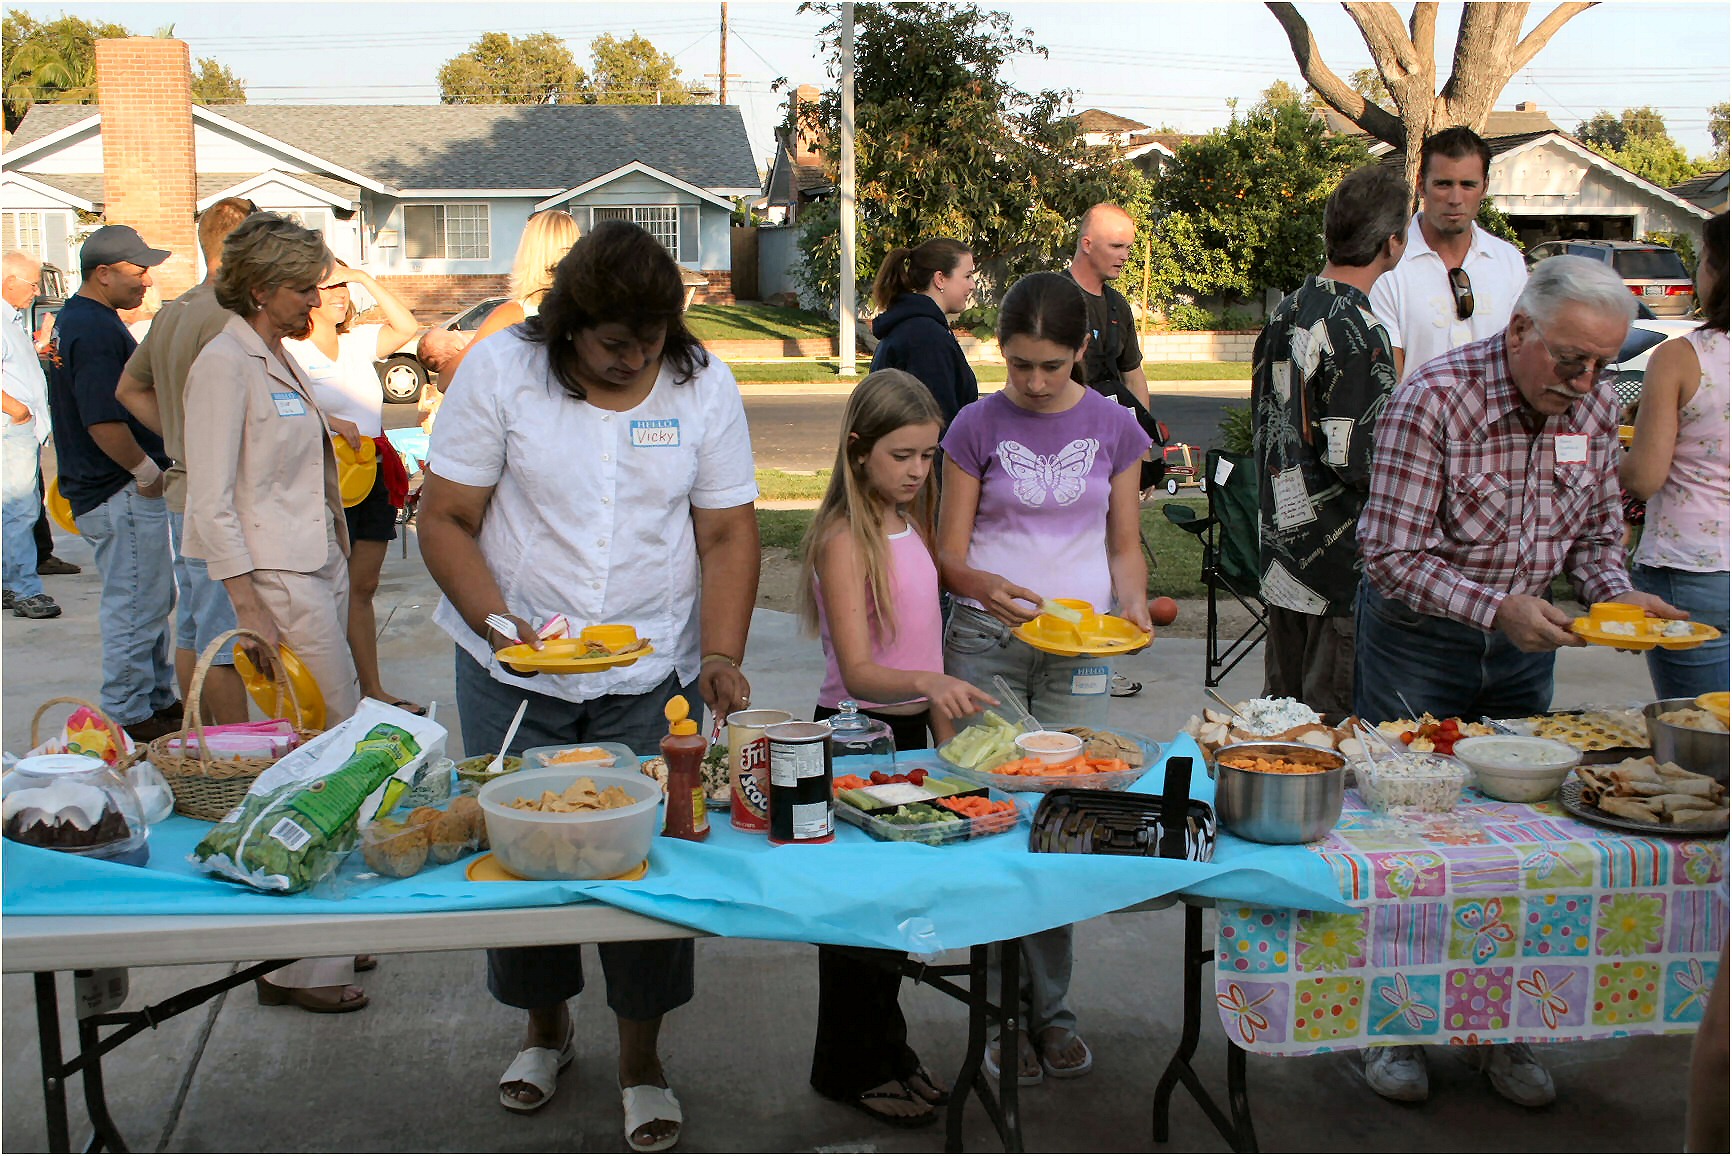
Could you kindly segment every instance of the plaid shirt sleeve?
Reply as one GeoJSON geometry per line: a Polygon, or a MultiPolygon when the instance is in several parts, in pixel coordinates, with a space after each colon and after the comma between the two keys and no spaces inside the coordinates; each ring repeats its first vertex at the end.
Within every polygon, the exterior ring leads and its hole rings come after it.
{"type": "Polygon", "coordinates": [[[1623,509],[1617,471],[1616,412],[1604,386],[1594,400],[1589,418],[1591,458],[1598,479],[1592,504],[1582,529],[1565,556],[1564,571],[1580,584],[1583,598],[1589,603],[1608,600],[1634,589],[1625,564],[1623,509]]]}
{"type": "Polygon", "coordinates": [[[1445,424],[1442,414],[1430,410],[1446,403],[1447,390],[1424,388],[1423,377],[1402,387],[1387,405],[1376,427],[1369,496],[1357,530],[1365,575],[1381,594],[1399,599],[1418,612],[1447,617],[1489,631],[1505,593],[1472,580],[1433,551],[1443,540],[1439,528],[1446,487],[1445,424]]]}

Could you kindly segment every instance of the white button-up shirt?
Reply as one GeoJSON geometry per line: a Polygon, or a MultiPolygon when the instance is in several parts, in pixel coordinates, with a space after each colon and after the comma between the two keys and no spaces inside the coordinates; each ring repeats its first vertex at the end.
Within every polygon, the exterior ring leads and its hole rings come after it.
{"type": "Polygon", "coordinates": [[[754,503],[758,493],[743,403],[730,369],[715,358],[683,384],[665,363],[649,395],[631,411],[616,413],[571,398],[549,370],[545,349],[507,330],[476,346],[466,358],[440,410],[429,448],[428,467],[451,482],[494,489],[477,541],[510,612],[528,620],[563,612],[574,625],[629,623],[656,651],[632,665],[586,674],[521,678],[498,665],[486,640],[471,630],[448,599],[442,599],[433,620],[499,682],[574,702],[650,691],[674,671],[683,683],[695,679],[700,668],[699,569],[691,509],[723,509],[754,503]]]}
{"type": "Polygon", "coordinates": [[[0,349],[0,379],[5,393],[26,405],[32,412],[35,435],[39,443],[46,442],[50,433],[46,382],[23,311],[4,303],[0,303],[4,315],[0,322],[0,335],[4,336],[0,349]]]}
{"type": "Polygon", "coordinates": [[[1392,346],[1404,353],[1402,380],[1408,380],[1426,362],[1464,344],[1491,336],[1507,327],[1514,304],[1527,279],[1526,265],[1518,249],[1473,224],[1471,245],[1462,266],[1470,281],[1476,306],[1470,319],[1457,319],[1455,297],[1448,278],[1449,264],[1426,243],[1417,212],[1410,221],[1405,252],[1396,268],[1378,278],[1369,297],[1373,312],[1389,333],[1392,346]]]}

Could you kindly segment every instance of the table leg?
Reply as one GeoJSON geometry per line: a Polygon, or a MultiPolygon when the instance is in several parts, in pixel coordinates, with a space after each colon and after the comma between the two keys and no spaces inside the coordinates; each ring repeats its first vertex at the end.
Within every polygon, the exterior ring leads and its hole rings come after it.
{"type": "Polygon", "coordinates": [[[966,1105],[980,1072],[986,1040],[988,1016],[983,997],[985,988],[987,949],[986,944],[971,948],[968,970],[968,997],[969,1024],[964,1060],[952,1086],[952,1094],[947,1108],[945,1151],[950,1152],[963,1152],[962,1134],[966,1105]]]}
{"type": "Polygon", "coordinates": [[[965,993],[940,977],[949,971],[945,969],[938,975],[922,975],[919,979],[964,1001],[969,1008],[969,1029],[966,1055],[954,1083],[946,1117],[946,1152],[963,1151],[962,1131],[968,1096],[976,1095],[1007,1152],[1024,1152],[1018,1112],[1015,1055],[1020,1022],[1020,940],[1012,940],[999,945],[1003,955],[999,1004],[993,1004],[987,982],[988,945],[974,945],[966,972],[969,982],[965,993]],[[985,1075],[982,1062],[987,1044],[988,1020],[997,1018],[1000,1023],[1000,1078],[995,1092],[985,1075]],[[1004,1062],[1006,1054],[1013,1059],[1008,1066],[1004,1062]]]}
{"type": "Polygon", "coordinates": [[[102,1069],[103,1041],[100,1032],[100,1025],[94,1018],[80,1018],[78,1025],[80,1054],[83,1064],[81,1075],[87,1114],[94,1131],[88,1150],[103,1150],[120,1153],[129,1151],[111,1116],[107,1103],[102,1069]]]}
{"type": "Polygon", "coordinates": [[[1218,1132],[1236,1152],[1253,1152],[1257,1150],[1246,1089],[1244,1051],[1229,1041],[1228,1066],[1228,1095],[1232,1119],[1217,1105],[1191,1064],[1199,1041],[1203,995],[1202,970],[1214,957],[1202,944],[1202,909],[1187,903],[1185,910],[1184,983],[1184,1017],[1179,1045],[1157,1085],[1153,1105],[1153,1134],[1155,1142],[1165,1144],[1169,1138],[1170,1099],[1180,1083],[1190,1092],[1218,1132]]]}
{"type": "Polygon", "coordinates": [[[48,1151],[60,1153],[70,1152],[70,1139],[64,1083],[65,1076],[64,1057],[61,1044],[55,972],[37,972],[34,976],[42,1083],[48,1151]]]}

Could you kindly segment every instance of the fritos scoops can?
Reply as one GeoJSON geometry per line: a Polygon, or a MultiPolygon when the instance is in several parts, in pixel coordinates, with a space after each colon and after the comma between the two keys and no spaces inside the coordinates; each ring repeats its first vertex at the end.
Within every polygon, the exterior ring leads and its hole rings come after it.
{"type": "Polygon", "coordinates": [[[831,728],[827,723],[795,721],[771,725],[764,730],[769,742],[770,774],[770,812],[769,841],[774,844],[830,842],[834,836],[834,802],[832,796],[832,773],[831,728]]]}
{"type": "Polygon", "coordinates": [[[766,831],[769,826],[769,742],[763,733],[766,726],[792,721],[792,715],[785,711],[769,709],[734,711],[726,719],[730,762],[730,809],[732,826],[743,830],[766,831]]]}

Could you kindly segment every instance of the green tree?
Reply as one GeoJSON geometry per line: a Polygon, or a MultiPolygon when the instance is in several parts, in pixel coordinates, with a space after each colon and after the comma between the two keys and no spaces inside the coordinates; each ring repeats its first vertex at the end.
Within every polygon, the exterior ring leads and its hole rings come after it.
{"type": "MultiPolygon", "coordinates": [[[[1059,267],[1069,256],[1076,221],[1089,204],[1117,200],[1138,220],[1146,220],[1147,183],[1134,166],[1115,164],[1109,151],[1084,145],[1067,92],[1024,93],[1006,78],[1007,65],[1019,54],[1046,54],[1004,14],[958,3],[888,3],[856,6],[856,159],[859,273],[864,282],[892,247],[935,236],[955,236],[970,244],[983,271],[982,301],[991,301],[1015,277],[1033,269],[1059,267]]],[[[803,276],[810,297],[833,302],[837,289],[835,216],[827,212],[802,219],[803,276]]],[[[839,88],[832,88],[801,116],[822,142],[832,169],[839,151],[839,88]]],[[[803,4],[830,17],[822,35],[832,80],[840,81],[839,5],[803,4]]]]}
{"type": "Polygon", "coordinates": [[[1578,125],[1576,136],[1596,152],[1660,187],[1670,187],[1698,174],[1709,162],[1690,160],[1669,134],[1662,116],[1650,106],[1625,109],[1616,116],[1604,110],[1578,125]]]}
{"type": "Polygon", "coordinates": [[[1325,201],[1343,174],[1369,159],[1366,149],[1351,138],[1332,135],[1301,101],[1259,105],[1206,136],[1181,146],[1156,189],[1157,293],[1164,305],[1181,293],[1249,295],[1267,287],[1289,292],[1322,266],[1324,259],[1322,218],[1325,201]]]}
{"type": "Polygon", "coordinates": [[[1708,130],[1714,146],[1714,151],[1710,158],[1713,165],[1722,169],[1728,165],[1729,143],[1732,143],[1732,111],[1732,103],[1722,101],[1708,109],[1709,115],[1708,130]]]}
{"type": "Polygon", "coordinates": [[[130,31],[122,25],[103,22],[93,23],[65,14],[54,21],[42,22],[21,11],[7,11],[0,29],[0,54],[4,54],[5,127],[14,130],[34,103],[92,103],[96,100],[95,39],[130,37],[130,31]]]}
{"type": "Polygon", "coordinates": [[[192,80],[192,97],[195,102],[206,105],[247,103],[245,83],[229,69],[213,58],[199,58],[192,80]]]}
{"type": "Polygon", "coordinates": [[[550,33],[539,33],[518,38],[505,33],[488,32],[463,52],[444,63],[437,75],[442,104],[518,104],[571,103],[578,99],[586,77],[562,39],[550,33]]]}
{"type": "Polygon", "coordinates": [[[594,104],[685,104],[698,102],[704,94],[699,87],[680,81],[680,70],[671,55],[659,51],[650,40],[635,33],[622,41],[608,33],[596,38],[590,44],[592,64],[581,90],[581,100],[594,104]]]}

